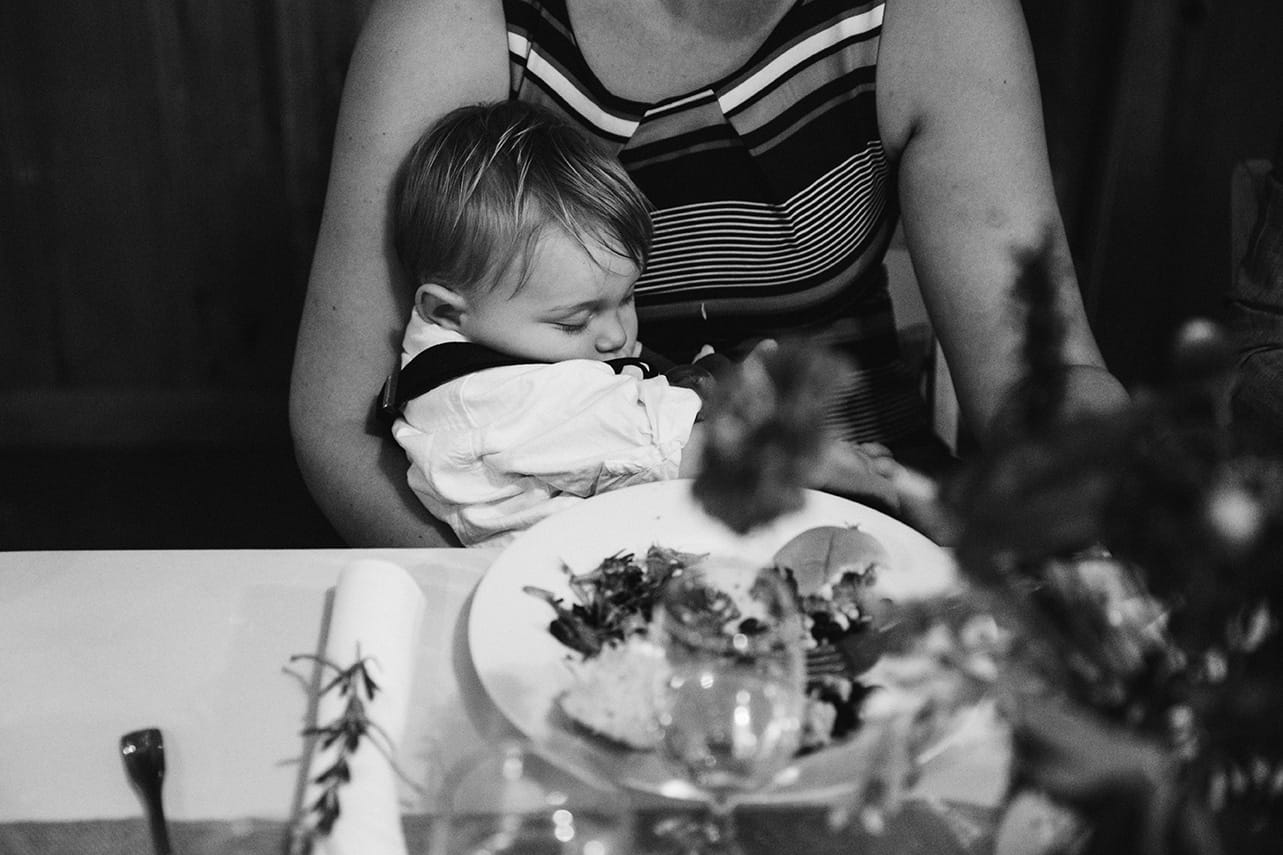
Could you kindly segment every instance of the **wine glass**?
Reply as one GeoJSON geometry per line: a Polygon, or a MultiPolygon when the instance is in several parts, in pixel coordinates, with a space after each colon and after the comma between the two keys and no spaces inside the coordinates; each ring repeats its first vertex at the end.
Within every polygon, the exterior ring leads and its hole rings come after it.
{"type": "Polygon", "coordinates": [[[523,740],[505,739],[461,764],[448,784],[445,821],[434,831],[435,837],[429,851],[446,855],[624,855],[631,850],[631,807],[622,792],[597,788],[542,759],[523,740]]]}
{"type": "Polygon", "coordinates": [[[802,622],[795,594],[774,569],[726,559],[708,561],[671,579],[666,588],[656,613],[654,639],[665,653],[670,677],[660,686],[657,707],[661,735],[660,752],[673,768],[705,796],[709,809],[701,822],[671,823],[657,831],[693,854],[743,855],[735,836],[733,813],[737,797],[765,786],[789,766],[799,746],[804,710],[805,660],[801,641],[802,622]]]}

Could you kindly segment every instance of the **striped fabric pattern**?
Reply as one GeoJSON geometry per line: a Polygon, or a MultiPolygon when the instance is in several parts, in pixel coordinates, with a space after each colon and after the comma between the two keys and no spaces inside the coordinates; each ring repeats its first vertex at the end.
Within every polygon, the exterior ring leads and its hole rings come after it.
{"type": "Polygon", "coordinates": [[[761,202],[703,202],[673,207],[655,212],[655,249],[647,266],[646,286],[659,294],[712,297],[719,287],[765,294],[790,292],[799,283],[820,277],[847,259],[852,246],[856,246],[877,227],[886,211],[885,165],[878,145],[849,159],[811,186],[777,204],[761,202]]]}
{"type": "Polygon", "coordinates": [[[755,337],[803,334],[832,343],[852,356],[857,365],[834,407],[833,425],[851,439],[888,441],[918,426],[923,414],[913,383],[899,365],[894,322],[880,262],[898,217],[892,175],[877,132],[875,80],[883,1],[797,0],[754,56],[741,69],[706,88],[652,104],[623,99],[605,88],[587,65],[575,41],[564,0],[505,0],[512,97],[544,104],[567,116],[615,152],[654,207],[655,237],[648,266],[638,283],[637,302],[645,342],[681,362],[703,342],[722,347],[755,337]]]}

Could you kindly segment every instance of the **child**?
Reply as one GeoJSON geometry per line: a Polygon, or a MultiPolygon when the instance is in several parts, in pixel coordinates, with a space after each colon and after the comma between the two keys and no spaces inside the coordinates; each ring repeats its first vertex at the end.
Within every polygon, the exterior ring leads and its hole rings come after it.
{"type": "Polygon", "coordinates": [[[661,361],[639,345],[632,289],[646,262],[651,233],[647,203],[619,164],[563,120],[530,104],[510,101],[457,109],[444,117],[413,147],[396,191],[393,234],[398,257],[415,286],[414,308],[403,339],[402,368],[383,389],[382,410],[394,417],[393,434],[410,459],[409,484],[433,515],[447,522],[466,546],[497,546],[547,516],[597,493],[639,483],[695,475],[698,463],[700,395],[656,373],[661,361]]]}

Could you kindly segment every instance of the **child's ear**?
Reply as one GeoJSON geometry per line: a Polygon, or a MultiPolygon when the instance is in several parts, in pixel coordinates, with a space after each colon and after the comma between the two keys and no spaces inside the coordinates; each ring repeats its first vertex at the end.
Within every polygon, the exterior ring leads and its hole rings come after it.
{"type": "Polygon", "coordinates": [[[464,296],[449,288],[433,283],[425,283],[418,288],[415,295],[416,310],[423,319],[448,329],[459,331],[462,317],[468,308],[468,302],[464,296]]]}

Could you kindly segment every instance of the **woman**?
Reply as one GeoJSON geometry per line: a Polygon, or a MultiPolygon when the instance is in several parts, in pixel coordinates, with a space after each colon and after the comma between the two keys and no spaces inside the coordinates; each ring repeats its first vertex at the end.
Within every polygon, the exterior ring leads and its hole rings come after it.
{"type": "MultiPolygon", "coordinates": [[[[1066,358],[1072,407],[1112,408],[1126,395],[1104,366],[1085,320],[1052,190],[1032,58],[1018,0],[841,2],[826,0],[382,0],[371,10],[349,71],[336,137],[330,184],[299,336],[291,399],[291,420],[300,467],[316,499],[342,536],[351,544],[432,545],[450,540],[420,509],[405,484],[400,454],[370,415],[369,400],[396,363],[399,328],[406,311],[388,236],[388,196],[394,173],[421,130],[454,106],[514,96],[555,104],[615,148],[644,191],[673,197],[656,203],[657,243],[637,300],[643,335],[694,352],[702,340],[794,329],[835,340],[872,366],[851,382],[851,411],[903,412],[901,395],[879,380],[896,373],[885,342],[894,325],[877,271],[898,210],[934,328],[950,364],[965,420],[983,443],[1020,374],[1008,291],[1016,272],[1013,254],[1052,239],[1070,329],[1066,358]],[[684,250],[685,214],[707,210],[720,187],[737,200],[732,216],[714,211],[714,235],[746,209],[751,216],[819,218],[818,226],[787,221],[763,226],[761,235],[811,228],[815,233],[758,262],[750,248],[733,263],[716,254],[736,240],[684,250]],[[797,270],[798,282],[700,281],[699,271],[733,268],[765,273],[797,270]],[[855,207],[825,206],[830,179],[844,182],[855,207]],[[754,181],[749,199],[734,197],[744,179],[754,181]],[[689,198],[690,183],[708,198],[689,198]]],[[[891,425],[840,425],[857,439],[894,439],[915,427],[909,413],[891,425]]]]}

